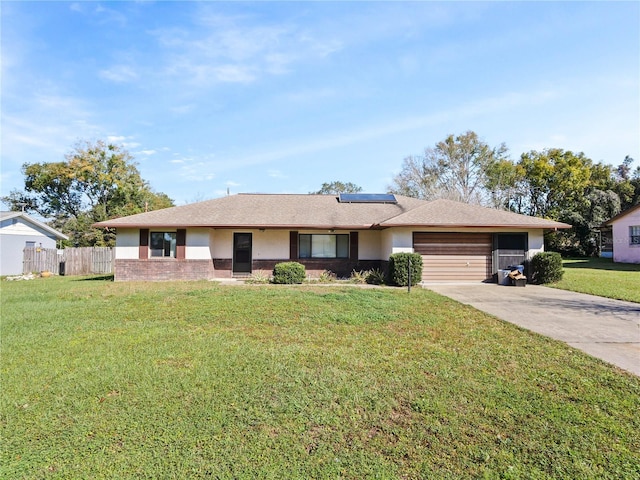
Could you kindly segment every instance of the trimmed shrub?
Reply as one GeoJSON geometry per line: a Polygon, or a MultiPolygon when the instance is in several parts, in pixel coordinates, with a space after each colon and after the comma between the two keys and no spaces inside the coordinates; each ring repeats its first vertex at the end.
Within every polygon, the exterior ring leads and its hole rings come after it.
{"type": "Polygon", "coordinates": [[[409,276],[408,271],[409,259],[411,262],[411,284],[418,284],[422,279],[422,256],[417,253],[397,253],[391,255],[389,259],[389,283],[393,285],[402,286],[407,286],[409,283],[409,276]]]}
{"type": "Polygon", "coordinates": [[[252,284],[266,284],[270,282],[270,278],[269,274],[261,270],[259,270],[252,273],[250,277],[245,280],[245,283],[252,284]]]}
{"type": "Polygon", "coordinates": [[[336,281],[337,279],[337,275],[333,272],[329,270],[324,270],[320,275],[318,279],[319,283],[331,283],[336,281]]]}
{"type": "Polygon", "coordinates": [[[304,282],[306,275],[306,271],[305,266],[297,262],[283,262],[275,265],[273,272],[273,283],[278,284],[300,284],[304,282]]]}
{"type": "Polygon", "coordinates": [[[371,272],[370,270],[362,270],[358,271],[354,269],[351,273],[349,280],[351,283],[362,284],[366,283],[366,281],[371,272]]]}
{"type": "Polygon", "coordinates": [[[562,279],[564,271],[562,265],[562,258],[560,254],[556,252],[542,252],[537,254],[532,258],[529,266],[530,270],[530,279],[531,283],[540,284],[544,284],[557,282],[562,279]]]}
{"type": "Polygon", "coordinates": [[[377,285],[381,285],[383,284],[385,280],[385,276],[383,272],[379,269],[375,269],[370,271],[366,277],[366,283],[368,284],[377,285]]]}

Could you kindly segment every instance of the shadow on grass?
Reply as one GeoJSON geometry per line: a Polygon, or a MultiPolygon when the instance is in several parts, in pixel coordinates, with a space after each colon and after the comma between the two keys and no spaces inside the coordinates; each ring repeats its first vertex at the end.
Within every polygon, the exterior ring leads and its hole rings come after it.
{"type": "Polygon", "coordinates": [[[590,269],[616,271],[636,271],[640,272],[640,264],[618,263],[614,263],[612,259],[604,258],[597,258],[568,258],[563,260],[563,267],[566,269],[590,269]]]}
{"type": "Polygon", "coordinates": [[[72,280],[75,281],[114,281],[114,276],[113,274],[110,274],[106,275],[94,276],[88,277],[84,277],[72,280]]]}

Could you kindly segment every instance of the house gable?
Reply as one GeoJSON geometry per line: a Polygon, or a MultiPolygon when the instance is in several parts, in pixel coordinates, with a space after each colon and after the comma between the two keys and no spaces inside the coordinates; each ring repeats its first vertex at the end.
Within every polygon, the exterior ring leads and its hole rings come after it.
{"type": "Polygon", "coordinates": [[[612,230],[612,236],[613,258],[614,262],[627,263],[640,263],[640,204],[618,214],[603,225],[606,227],[610,226],[612,230]]]}

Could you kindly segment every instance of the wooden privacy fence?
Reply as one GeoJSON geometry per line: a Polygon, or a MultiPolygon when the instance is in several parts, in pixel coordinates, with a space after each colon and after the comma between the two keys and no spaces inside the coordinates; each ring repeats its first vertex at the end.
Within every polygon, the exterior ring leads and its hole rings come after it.
{"type": "Polygon", "coordinates": [[[115,249],[108,247],[80,247],[78,248],[67,248],[63,250],[38,248],[25,248],[23,252],[23,273],[48,271],[55,274],[72,275],[107,274],[113,273],[114,267],[115,249]]]}

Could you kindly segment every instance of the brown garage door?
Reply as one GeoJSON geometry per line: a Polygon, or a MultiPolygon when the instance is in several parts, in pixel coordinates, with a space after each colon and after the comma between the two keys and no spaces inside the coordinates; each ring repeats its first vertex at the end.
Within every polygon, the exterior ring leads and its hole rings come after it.
{"type": "Polygon", "coordinates": [[[423,255],[423,281],[483,281],[492,276],[492,233],[446,233],[416,232],[413,236],[414,251],[423,255]]]}

